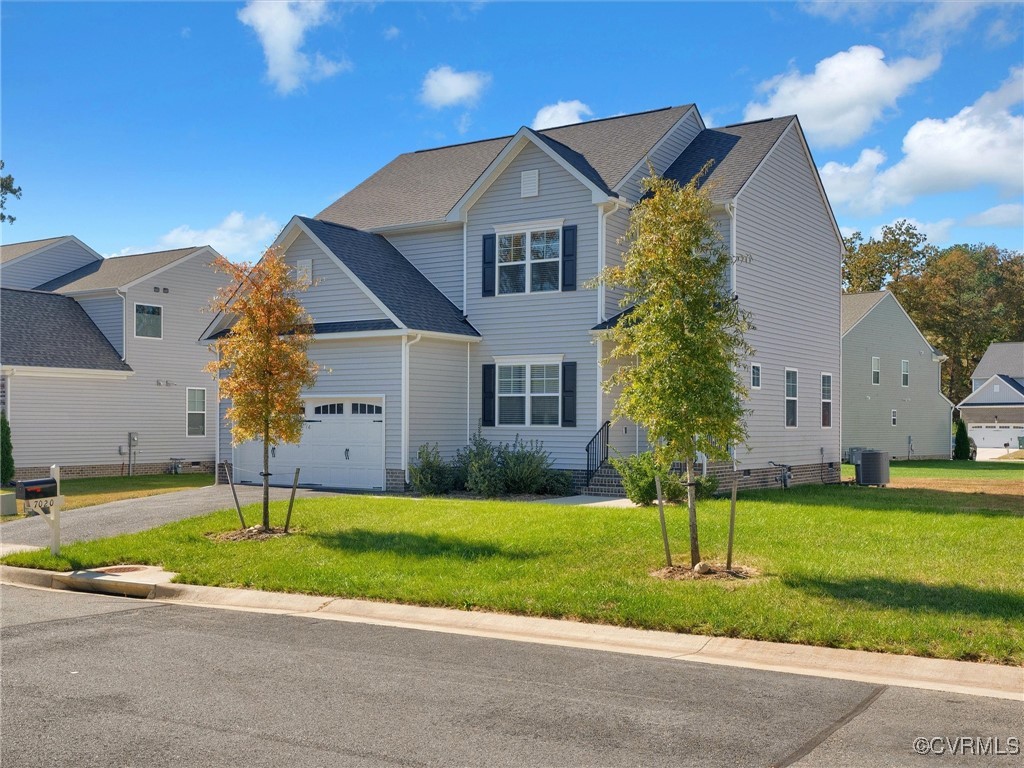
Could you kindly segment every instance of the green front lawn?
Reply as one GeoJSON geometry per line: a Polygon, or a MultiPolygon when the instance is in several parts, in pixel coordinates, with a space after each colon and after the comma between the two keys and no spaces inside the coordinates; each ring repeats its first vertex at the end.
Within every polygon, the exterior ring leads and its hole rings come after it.
{"type": "MultiPolygon", "coordinates": [[[[939,480],[971,479],[976,480],[1016,480],[1024,483],[1024,467],[1009,465],[995,461],[904,460],[890,462],[890,475],[893,480],[916,478],[925,478],[939,480]]],[[[843,479],[854,479],[855,473],[853,465],[843,464],[842,469],[843,479]]]]}
{"type": "MultiPolygon", "coordinates": [[[[762,577],[748,581],[660,581],[649,575],[663,560],[656,510],[591,508],[489,501],[341,496],[296,501],[294,535],[265,542],[213,542],[204,535],[238,525],[232,510],[110,540],[67,545],[58,559],[43,551],[8,556],[7,564],[58,569],[129,563],[161,564],[187,583],[318,594],[567,618],[628,626],[1011,664],[1024,663],[1024,574],[1020,566],[1024,519],[1013,498],[1001,496],[1006,508],[967,510],[962,493],[831,486],[743,494],[739,504],[736,562],[759,569],[762,577]]],[[[700,503],[703,555],[709,559],[724,559],[728,500],[700,503]]],[[[688,550],[684,509],[671,508],[668,523],[679,562],[688,550]]],[[[284,504],[274,504],[275,521],[283,518],[284,504]]],[[[257,508],[249,507],[247,518],[257,520],[257,508]]]]}

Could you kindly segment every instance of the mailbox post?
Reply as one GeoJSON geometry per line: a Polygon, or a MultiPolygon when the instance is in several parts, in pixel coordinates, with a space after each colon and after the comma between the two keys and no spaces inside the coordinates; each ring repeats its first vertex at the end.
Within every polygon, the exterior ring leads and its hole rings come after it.
{"type": "Polygon", "coordinates": [[[58,480],[51,477],[34,480],[20,481],[16,484],[16,498],[22,501],[24,514],[38,514],[47,524],[51,532],[51,554],[58,555],[60,546],[60,512],[65,497],[58,495],[58,480]]]}

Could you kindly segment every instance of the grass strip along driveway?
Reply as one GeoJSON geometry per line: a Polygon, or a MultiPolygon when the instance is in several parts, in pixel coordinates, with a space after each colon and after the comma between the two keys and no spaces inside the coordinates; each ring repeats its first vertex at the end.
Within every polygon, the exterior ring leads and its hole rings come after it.
{"type": "MultiPolygon", "coordinates": [[[[180,582],[338,596],[564,618],[646,628],[1010,664],[1024,664],[1024,574],[1020,566],[1024,496],[993,495],[997,507],[969,503],[979,494],[830,486],[741,494],[737,526],[736,563],[758,569],[761,576],[747,581],[660,581],[649,574],[664,564],[656,512],[650,509],[594,508],[458,499],[379,498],[352,496],[298,500],[291,535],[263,542],[214,542],[208,535],[238,526],[233,510],[187,520],[146,532],[66,546],[57,559],[44,550],[5,557],[7,564],[63,570],[126,563],[157,564],[181,574],[180,582]]],[[[729,502],[716,500],[699,504],[703,555],[723,560],[729,502]]],[[[669,509],[670,532],[679,561],[688,553],[685,509],[669,509]]],[[[274,503],[275,522],[284,518],[284,503],[274,503]]]]}

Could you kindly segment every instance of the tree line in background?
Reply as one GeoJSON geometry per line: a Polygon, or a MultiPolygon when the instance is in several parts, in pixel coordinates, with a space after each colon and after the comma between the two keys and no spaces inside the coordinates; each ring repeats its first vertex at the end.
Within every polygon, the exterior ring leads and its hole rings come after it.
{"type": "Polygon", "coordinates": [[[844,240],[848,251],[843,264],[843,286],[846,293],[870,292],[886,289],[892,292],[930,343],[950,359],[942,367],[942,392],[955,404],[971,393],[971,374],[991,342],[1024,341],[1024,253],[984,244],[958,244],[941,249],[928,243],[926,236],[907,220],[902,220],[882,228],[880,237],[865,240],[859,231],[844,240]]]}

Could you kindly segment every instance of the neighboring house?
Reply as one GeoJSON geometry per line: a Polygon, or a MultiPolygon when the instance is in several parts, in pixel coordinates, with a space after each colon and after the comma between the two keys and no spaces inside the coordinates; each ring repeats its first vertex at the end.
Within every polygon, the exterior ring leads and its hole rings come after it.
{"type": "Polygon", "coordinates": [[[842,449],[845,457],[853,446],[885,451],[894,459],[950,457],[952,404],[941,392],[941,365],[947,358],[929,344],[894,296],[887,291],[842,295],[842,363],[843,369],[842,408],[843,416],[842,449]]]}
{"type": "MultiPolygon", "coordinates": [[[[355,488],[403,488],[419,445],[437,442],[442,454],[451,458],[478,428],[491,442],[540,439],[558,468],[573,470],[578,488],[587,485],[588,450],[599,451],[604,440],[623,454],[647,447],[641,431],[626,421],[603,431],[614,401],[599,385],[610,374],[599,332],[620,313],[620,294],[589,282],[607,265],[620,262],[629,214],[648,168],[686,182],[710,160],[716,162],[707,180],[723,235],[732,254],[750,257],[734,267],[731,286],[756,326],[748,338],[758,351],[741,375],[750,388],[749,442],[735,451],[745,485],[774,484],[779,473],[769,462],[795,465],[796,481],[837,481],[840,456],[840,275],[842,242],[797,118],[790,117],[708,130],[693,104],[539,131],[524,127],[512,136],[403,154],[312,218],[293,218],[277,239],[288,261],[317,282],[303,299],[317,326],[310,356],[326,368],[306,398],[307,433],[300,446],[279,446],[271,460],[278,482],[289,482],[295,465],[306,482],[355,488]]],[[[238,479],[257,480],[261,451],[253,444],[235,447],[233,458],[238,479]]],[[[232,456],[228,426],[221,426],[220,456],[232,456]]],[[[232,320],[219,316],[204,338],[225,332],[232,320]]]]}
{"type": "Polygon", "coordinates": [[[4,263],[0,267],[0,396],[11,423],[18,478],[46,474],[51,463],[61,464],[64,476],[104,476],[127,472],[130,457],[133,473],[147,474],[168,471],[172,458],[182,461],[182,471],[212,471],[216,452],[216,382],[203,370],[212,353],[195,341],[210,320],[202,312],[225,279],[209,267],[216,254],[209,246],[104,259],[71,237],[37,243],[3,246],[4,263]],[[129,458],[129,432],[138,436],[129,458]]]}
{"type": "Polygon", "coordinates": [[[962,419],[967,424],[969,436],[974,439],[981,458],[1002,453],[1008,448],[1015,451],[1024,437],[1024,342],[1003,342],[990,344],[972,375],[973,392],[957,405],[962,419]]]}

